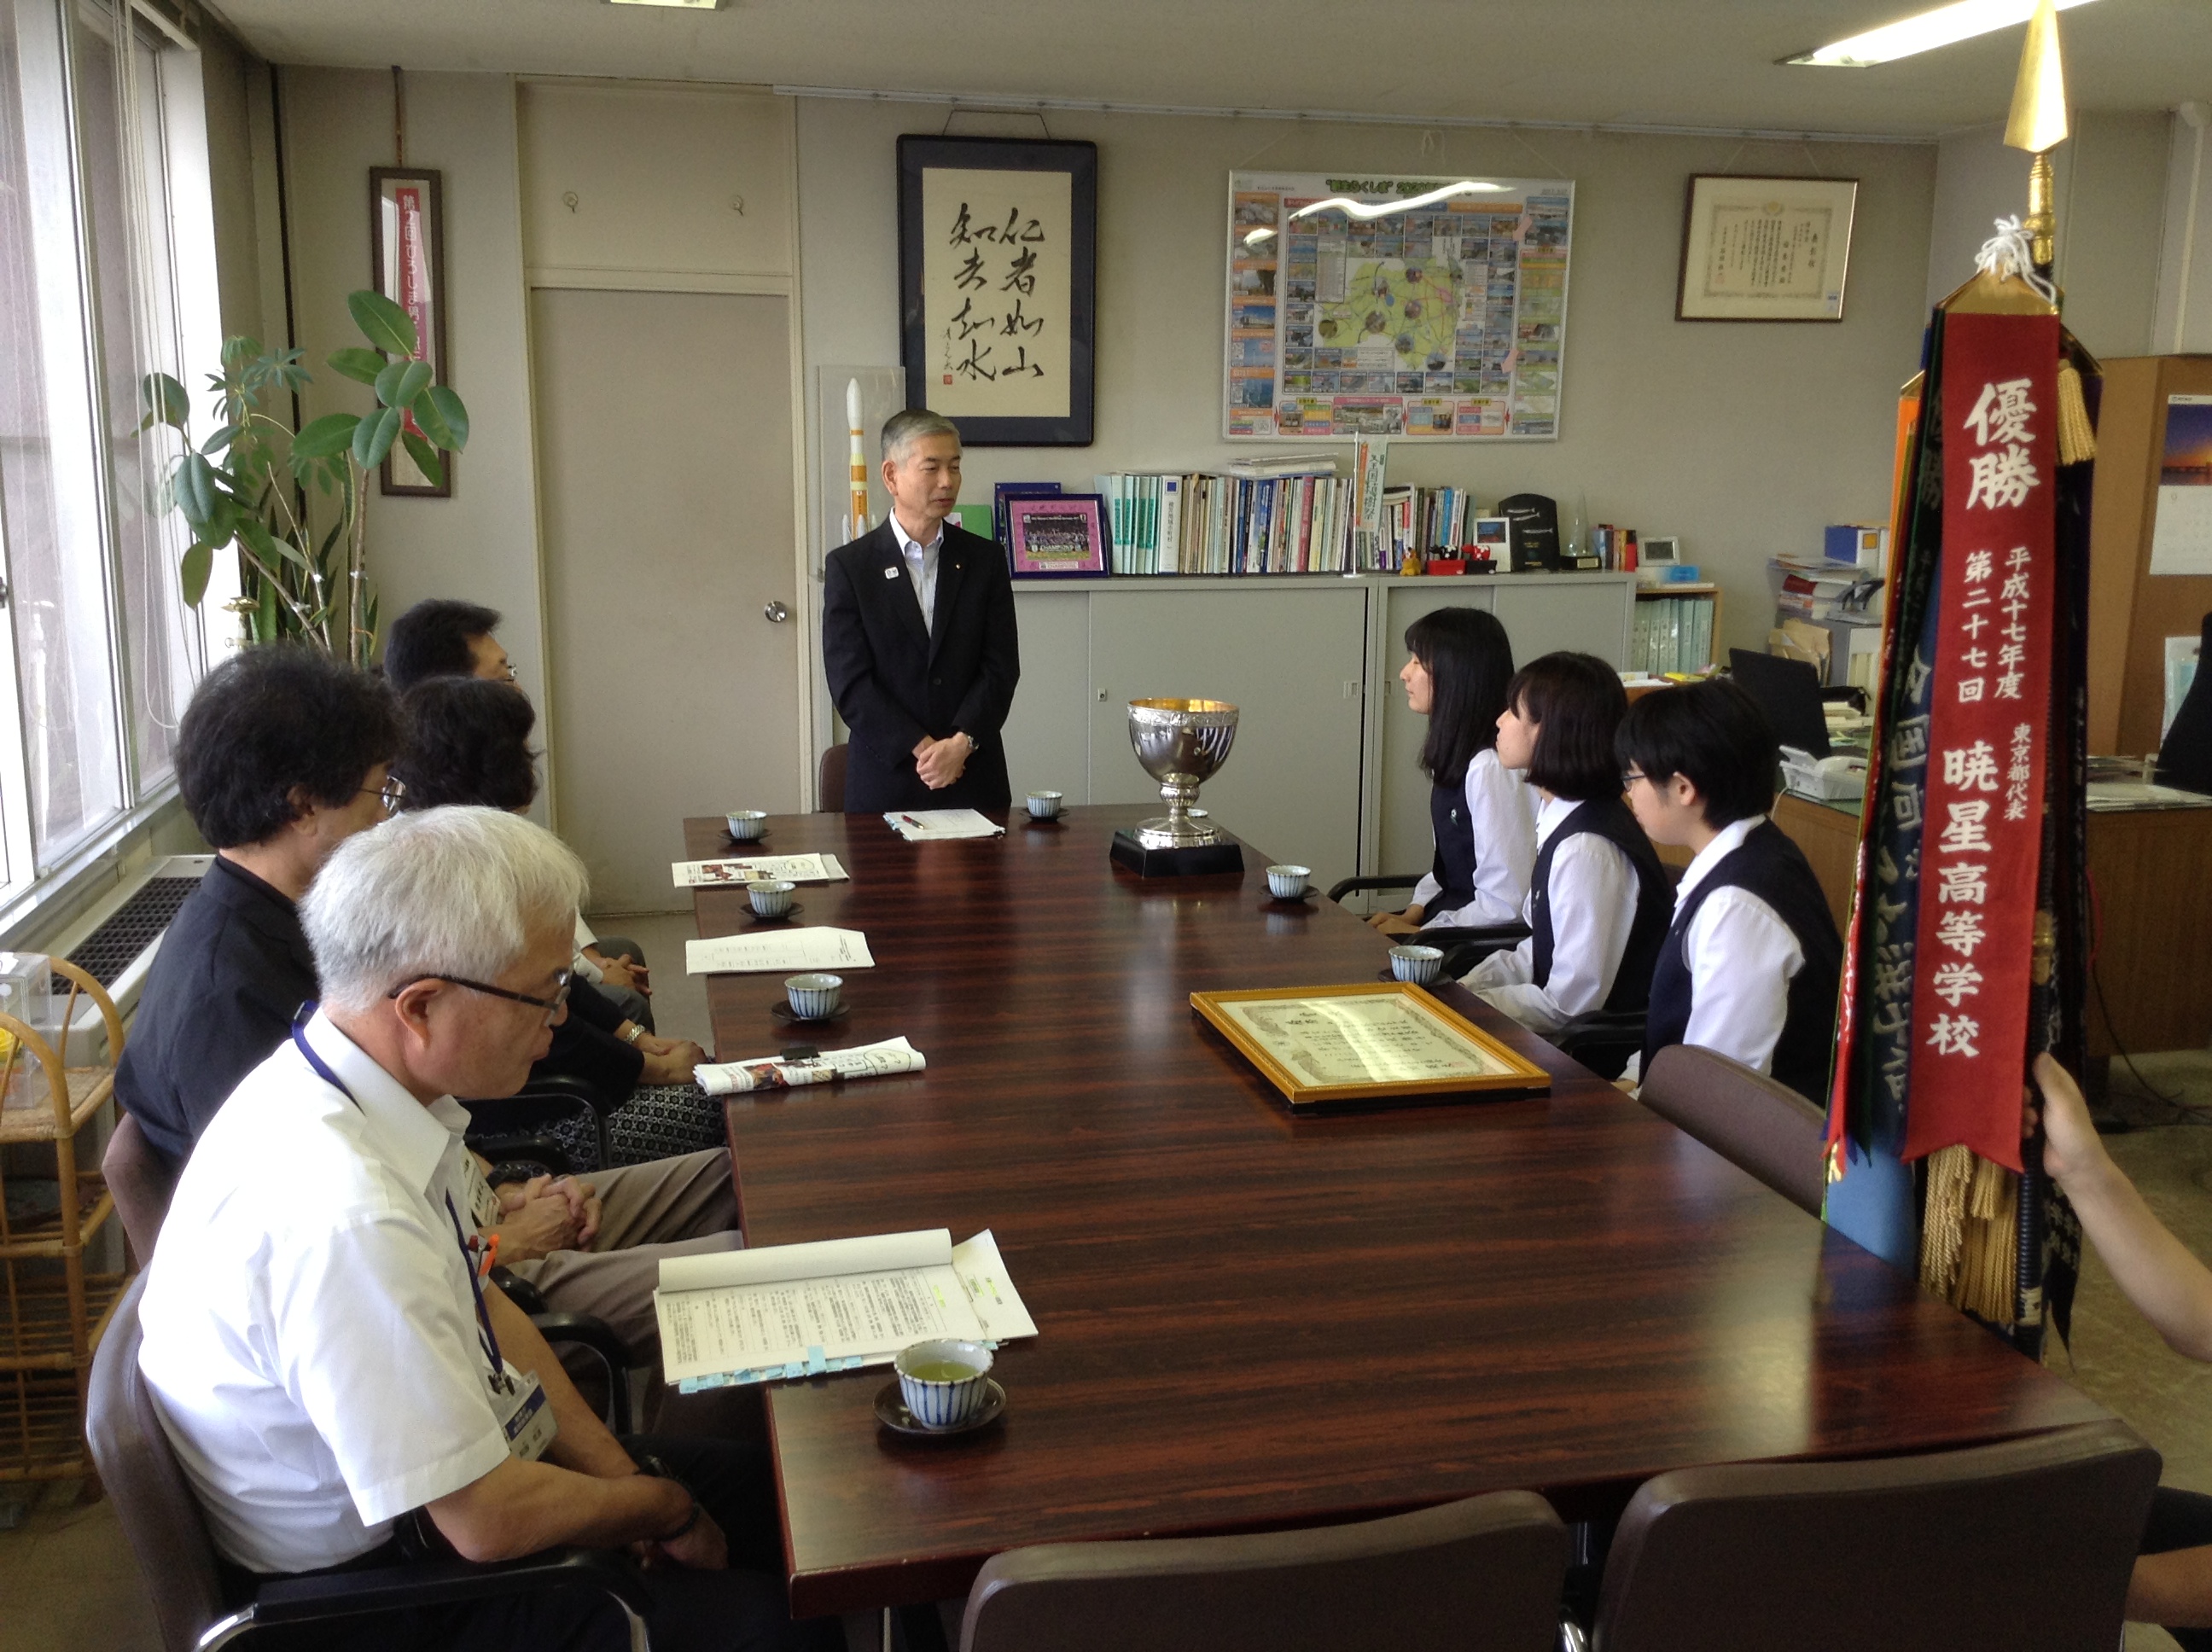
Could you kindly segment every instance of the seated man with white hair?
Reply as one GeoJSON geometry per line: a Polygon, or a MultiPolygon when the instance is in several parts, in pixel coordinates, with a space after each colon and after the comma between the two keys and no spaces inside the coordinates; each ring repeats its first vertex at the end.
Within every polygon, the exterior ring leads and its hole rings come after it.
{"type": "MultiPolygon", "coordinates": [[[[563,1014],[583,871],[574,855],[543,829],[493,809],[429,811],[349,839],[327,861],[301,908],[324,999],[222,1106],[185,1168],[143,1296],[141,1370],[238,1594],[252,1581],[372,1564],[447,1548],[472,1561],[501,1560],[564,1545],[629,1546],[657,1570],[651,1638],[659,1649],[827,1649],[842,1645],[833,1620],[793,1625],[784,1607],[776,1505],[760,1450],[712,1439],[617,1439],[581,1400],[530,1321],[481,1278],[485,1257],[468,1217],[485,1193],[461,1140],[467,1117],[453,1096],[512,1094],[563,1014]]],[[[317,1652],[343,1649],[627,1647],[621,1610],[595,1594],[552,1593],[421,1609],[316,1628],[317,1652]]]]}

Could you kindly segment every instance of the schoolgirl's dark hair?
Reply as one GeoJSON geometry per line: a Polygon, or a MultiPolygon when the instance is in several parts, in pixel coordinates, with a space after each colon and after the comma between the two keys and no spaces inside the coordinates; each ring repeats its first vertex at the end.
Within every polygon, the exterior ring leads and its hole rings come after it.
{"type": "Polygon", "coordinates": [[[1507,705],[1505,689],[1514,671],[1510,639],[1501,623],[1488,611],[1457,606],[1438,609],[1416,618],[1404,633],[1405,645],[1429,673],[1434,688],[1429,727],[1419,759],[1419,766],[1436,784],[1462,785],[1468,768],[1478,753],[1495,744],[1497,720],[1507,705]]]}
{"type": "Polygon", "coordinates": [[[1616,734],[1615,757],[1623,770],[1633,767],[1657,784],[1677,774],[1688,777],[1702,798],[1705,823],[1715,829],[1766,812],[1773,806],[1779,761],[1778,740],[1762,709],[1738,684],[1724,677],[1646,694],[1629,708],[1616,734]]]}
{"type": "Polygon", "coordinates": [[[1540,725],[1527,779],[1555,796],[1578,801],[1620,794],[1620,771],[1614,752],[1614,735],[1628,707],[1619,674],[1604,661],[1585,653],[1558,652],[1538,658],[1516,672],[1507,687],[1507,700],[1525,719],[1540,725]]]}

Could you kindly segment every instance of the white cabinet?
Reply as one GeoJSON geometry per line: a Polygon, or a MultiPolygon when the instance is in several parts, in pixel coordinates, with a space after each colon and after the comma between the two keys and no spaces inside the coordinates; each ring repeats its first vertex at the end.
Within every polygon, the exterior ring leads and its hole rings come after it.
{"type": "Polygon", "coordinates": [[[1004,737],[1015,799],[1036,787],[1062,790],[1071,804],[1156,802],[1158,787],[1138,765],[1127,737],[1126,702],[1141,697],[1211,697],[1240,706],[1237,742],[1219,775],[1204,786],[1201,802],[1222,824],[1264,853],[1310,864],[1322,886],[1358,872],[1414,870],[1428,865],[1427,783],[1413,762],[1426,725],[1407,711],[1396,678],[1405,629],[1417,615],[1454,603],[1493,610],[1512,637],[1516,661],[1559,648],[1582,648],[1618,666],[1626,657],[1634,582],[1627,574],[1568,574],[1474,579],[1185,578],[1016,585],[1024,675],[1004,737]]]}

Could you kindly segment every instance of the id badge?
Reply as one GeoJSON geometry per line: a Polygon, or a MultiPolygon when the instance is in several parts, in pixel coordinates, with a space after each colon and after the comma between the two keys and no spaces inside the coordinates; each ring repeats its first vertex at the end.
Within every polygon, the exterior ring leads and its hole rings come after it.
{"type": "Polygon", "coordinates": [[[487,1374],[487,1388],[495,1410],[501,1424],[509,1455],[525,1461],[537,1461],[542,1457],[556,1436],[558,1424],[538,1376],[507,1364],[504,1367],[506,1388],[487,1374]]]}
{"type": "Polygon", "coordinates": [[[465,1154],[463,1159],[467,1184],[466,1191],[473,1224],[479,1232],[487,1231],[499,1224],[504,1214],[497,1193],[486,1179],[472,1156],[465,1154]]]}

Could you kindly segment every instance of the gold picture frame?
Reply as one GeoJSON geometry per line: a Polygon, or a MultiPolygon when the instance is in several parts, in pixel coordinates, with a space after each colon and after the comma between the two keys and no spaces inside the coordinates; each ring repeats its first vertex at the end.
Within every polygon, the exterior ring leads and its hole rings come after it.
{"type": "Polygon", "coordinates": [[[1550,1075],[1414,983],[1373,983],[1192,993],[1190,1005],[1280,1090],[1293,1113],[1328,1111],[1457,1096],[1527,1096],[1549,1093],[1550,1075]]]}

